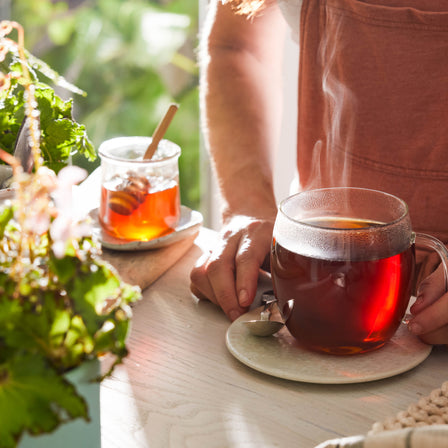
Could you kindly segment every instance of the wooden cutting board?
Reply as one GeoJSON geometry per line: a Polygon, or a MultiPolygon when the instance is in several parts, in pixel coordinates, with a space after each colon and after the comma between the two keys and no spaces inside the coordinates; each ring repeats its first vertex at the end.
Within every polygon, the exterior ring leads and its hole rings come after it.
{"type": "Polygon", "coordinates": [[[103,253],[102,258],[113,266],[118,272],[123,280],[130,284],[139,286],[142,290],[152,284],[178,261],[193,245],[195,239],[199,231],[172,244],[158,249],[143,251],[134,251],[126,252],[103,249],[103,253]]]}

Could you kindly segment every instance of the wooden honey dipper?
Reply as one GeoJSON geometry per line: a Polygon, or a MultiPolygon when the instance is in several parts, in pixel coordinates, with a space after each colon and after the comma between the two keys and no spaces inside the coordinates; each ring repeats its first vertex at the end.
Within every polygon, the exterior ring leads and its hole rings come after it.
{"type": "Polygon", "coordinates": [[[156,151],[159,143],[165,134],[174,116],[178,109],[178,104],[171,104],[162,119],[159,123],[152,137],[152,140],[147,149],[144,155],[143,159],[151,159],[156,151]]]}
{"type": "MultiPolygon", "coordinates": [[[[127,216],[131,214],[134,210],[138,208],[150,186],[149,182],[146,178],[134,175],[131,175],[122,182],[121,189],[112,193],[109,199],[109,207],[116,213],[127,216]]],[[[156,128],[151,141],[147,148],[143,158],[150,161],[156,151],[161,140],[165,134],[168,127],[178,109],[178,104],[171,104],[156,128]]]]}

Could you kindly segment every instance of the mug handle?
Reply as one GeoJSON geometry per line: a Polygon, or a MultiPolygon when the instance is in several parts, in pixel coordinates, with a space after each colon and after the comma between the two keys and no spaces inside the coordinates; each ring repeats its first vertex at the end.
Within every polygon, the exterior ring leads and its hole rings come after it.
{"type": "Polygon", "coordinates": [[[413,232],[412,239],[416,246],[421,246],[426,248],[431,249],[438,253],[442,263],[444,272],[445,284],[445,292],[448,292],[448,251],[444,244],[438,239],[430,235],[422,233],[413,232]]]}

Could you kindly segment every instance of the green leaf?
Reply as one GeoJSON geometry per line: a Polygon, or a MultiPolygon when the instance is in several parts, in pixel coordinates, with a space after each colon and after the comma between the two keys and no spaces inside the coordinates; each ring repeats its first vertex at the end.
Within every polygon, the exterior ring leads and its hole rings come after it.
{"type": "Polygon", "coordinates": [[[7,225],[14,215],[12,207],[7,206],[1,210],[0,215],[0,238],[3,238],[4,233],[7,225]]]}
{"type": "Polygon", "coordinates": [[[86,93],[74,85],[68,82],[65,78],[60,75],[48,65],[43,61],[31,54],[27,52],[26,55],[30,64],[36,69],[49,79],[56,85],[73,92],[84,96],[86,93]]]}
{"type": "Polygon", "coordinates": [[[52,256],[50,260],[50,268],[59,279],[60,284],[66,284],[76,275],[78,260],[75,258],[67,256],[62,258],[57,258],[52,256]]]}
{"type": "Polygon", "coordinates": [[[76,393],[74,386],[67,381],[38,355],[29,355],[17,352],[12,358],[0,366],[0,413],[2,417],[0,427],[0,447],[14,447],[16,441],[25,430],[33,434],[38,434],[52,431],[60,424],[75,418],[81,417],[88,420],[87,406],[84,399],[76,393]]]}
{"type": "MultiPolygon", "coordinates": [[[[7,297],[5,299],[5,293],[1,294],[0,307],[0,340],[4,340],[11,332],[19,320],[23,312],[20,302],[17,300],[12,300],[7,297]]],[[[0,352],[0,356],[2,355],[0,352]]]]}
{"type": "Polygon", "coordinates": [[[60,153],[64,158],[69,156],[70,152],[66,153],[62,150],[65,148],[69,148],[73,145],[75,141],[74,134],[74,130],[71,120],[65,119],[53,119],[48,125],[45,130],[47,137],[45,142],[45,146],[49,149],[54,149],[58,148],[60,153]]]}
{"type": "Polygon", "coordinates": [[[71,321],[70,314],[68,310],[58,310],[54,313],[54,317],[51,326],[50,335],[53,340],[60,335],[64,336],[69,329],[71,321]]]}
{"type": "Polygon", "coordinates": [[[120,280],[102,265],[96,271],[82,272],[75,277],[73,284],[70,288],[75,310],[81,315],[90,334],[94,334],[98,328],[98,324],[105,320],[105,317],[99,314],[106,300],[117,297],[120,291],[120,280]]]}

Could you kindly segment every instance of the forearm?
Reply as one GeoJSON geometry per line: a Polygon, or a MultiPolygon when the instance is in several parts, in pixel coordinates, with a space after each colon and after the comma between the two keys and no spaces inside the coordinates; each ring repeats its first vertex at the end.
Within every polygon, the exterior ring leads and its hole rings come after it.
{"type": "Polygon", "coordinates": [[[248,22],[245,18],[236,18],[228,35],[221,30],[215,30],[212,25],[206,32],[202,45],[206,47],[201,60],[201,120],[206,144],[212,158],[220,187],[225,203],[225,215],[240,214],[261,217],[273,217],[276,212],[276,203],[273,188],[272,169],[274,153],[278,143],[281,117],[282,41],[281,19],[276,11],[272,11],[269,17],[248,22]],[[246,36],[251,34],[264,34],[259,44],[253,44],[246,36]],[[242,27],[249,27],[248,33],[243,34],[242,27]],[[270,29],[269,34],[261,31],[270,29]]]}

